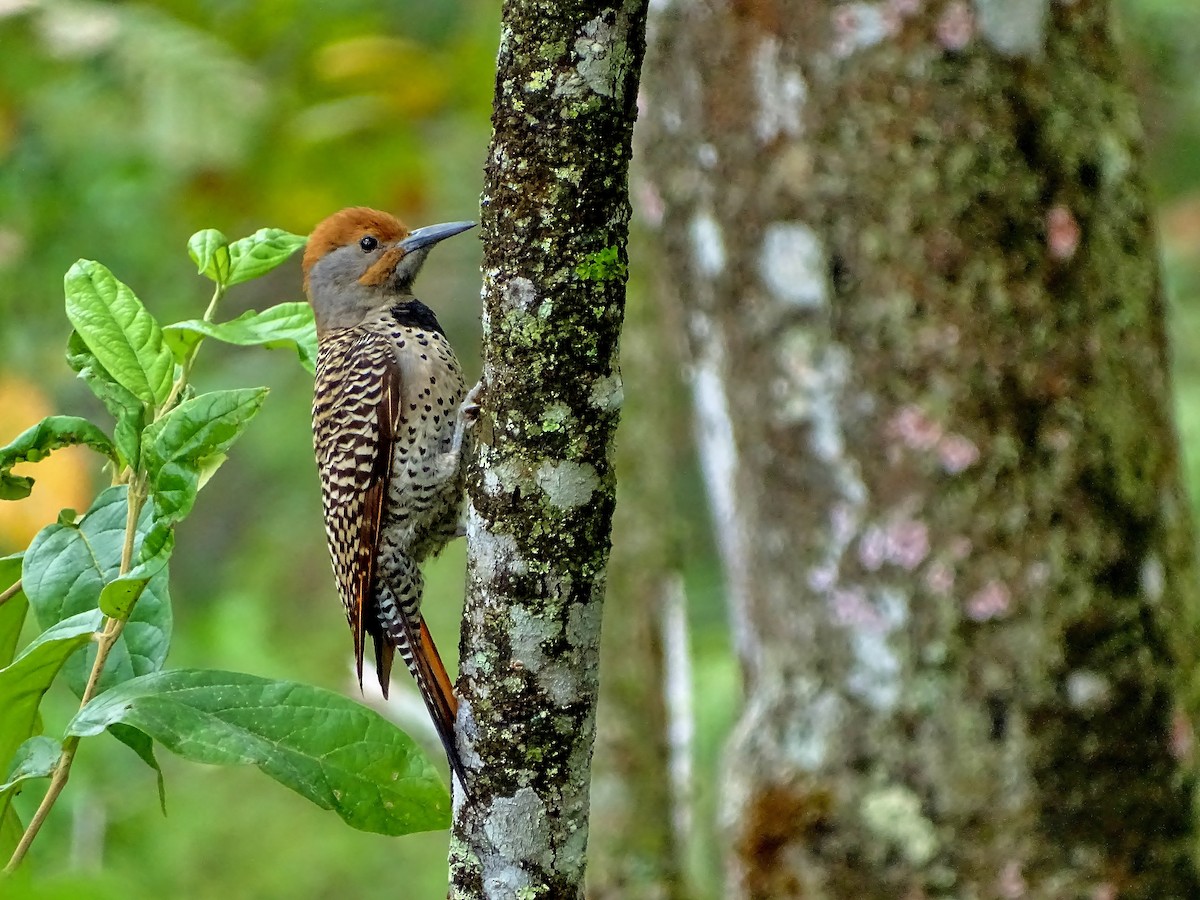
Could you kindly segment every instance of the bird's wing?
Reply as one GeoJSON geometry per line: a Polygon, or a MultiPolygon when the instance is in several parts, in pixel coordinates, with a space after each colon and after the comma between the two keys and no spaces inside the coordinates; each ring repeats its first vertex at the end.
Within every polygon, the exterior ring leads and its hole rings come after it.
{"type": "Polygon", "coordinates": [[[389,642],[381,640],[378,618],[371,613],[375,595],[376,564],[381,528],[391,477],[394,443],[400,417],[401,378],[392,343],[384,335],[356,330],[325,340],[318,356],[313,412],[314,443],[321,482],[326,529],[335,575],[353,636],[357,675],[361,686],[365,633],[375,638],[377,666],[385,695],[394,651],[389,642]]]}

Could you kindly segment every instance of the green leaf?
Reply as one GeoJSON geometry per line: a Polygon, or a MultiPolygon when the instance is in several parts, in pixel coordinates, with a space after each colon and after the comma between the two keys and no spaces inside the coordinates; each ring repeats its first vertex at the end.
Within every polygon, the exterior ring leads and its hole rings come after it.
{"type": "Polygon", "coordinates": [[[173,519],[155,515],[149,531],[145,533],[136,557],[138,561],[127,574],[117,577],[105,584],[100,593],[99,606],[106,615],[123,620],[128,618],[132,609],[154,576],[167,565],[174,548],[173,519]]]}
{"type": "Polygon", "coordinates": [[[212,323],[201,320],[188,320],[164,327],[164,338],[179,359],[204,336],[239,346],[261,346],[269,349],[290,348],[296,351],[304,368],[311,373],[315,371],[317,344],[315,326],[310,306],[303,302],[289,302],[275,305],[261,312],[249,311],[235,319],[224,323],[212,323]]]}
{"type": "Polygon", "coordinates": [[[16,500],[28,496],[34,482],[30,477],[12,475],[11,470],[13,465],[24,462],[37,462],[49,455],[52,451],[68,446],[81,444],[89,446],[117,462],[117,453],[112,441],[100,428],[83,418],[72,416],[51,416],[25,430],[6,446],[0,448],[0,499],[16,500]]]}
{"type": "Polygon", "coordinates": [[[34,733],[41,699],[67,660],[80,648],[90,643],[94,632],[101,626],[102,616],[98,610],[91,610],[58,623],[42,633],[8,666],[0,670],[0,766],[7,766],[19,746],[34,733]]]}
{"type": "MultiPolygon", "coordinates": [[[[25,782],[50,776],[57,765],[61,752],[61,744],[55,739],[45,736],[35,736],[29,738],[18,746],[6,771],[5,783],[0,784],[0,853],[9,855],[20,840],[20,822],[11,806],[11,800],[21,789],[25,782]],[[14,827],[18,830],[15,839],[7,832],[14,827]]],[[[7,758],[1,764],[9,762],[7,758]]]]}
{"type": "MultiPolygon", "coordinates": [[[[6,666],[13,660],[19,638],[28,611],[28,601],[22,589],[0,605],[0,666],[6,666]]],[[[0,558],[0,590],[4,590],[16,583],[20,578],[24,553],[19,553],[0,558]]]]}
{"type": "Polygon", "coordinates": [[[159,524],[169,525],[179,521],[190,511],[201,484],[201,473],[209,475],[260,408],[268,392],[266,387],[209,392],[181,403],[162,419],[150,425],[144,432],[144,460],[151,480],[155,517],[159,524]]]}
{"type": "Polygon", "coordinates": [[[219,284],[227,284],[231,266],[230,252],[227,238],[217,229],[205,229],[192,235],[187,244],[189,255],[198,267],[198,273],[219,284]]]}
{"type": "Polygon", "coordinates": [[[5,806],[4,811],[0,818],[0,859],[8,859],[16,848],[23,834],[24,828],[15,811],[9,806],[5,804],[0,804],[5,806]]]}
{"type": "Polygon", "coordinates": [[[412,740],[376,713],[340,695],[314,687],[242,674],[205,670],[172,670],[131,680],[94,699],[69,724],[67,733],[88,737],[117,722],[134,726],[182,757],[202,764],[251,764],[324,809],[331,809],[356,829],[391,835],[444,828],[449,824],[449,796],[431,764],[412,740]]]}
{"type": "Polygon", "coordinates": [[[138,462],[141,431],[145,423],[146,405],[126,388],[119,384],[90,351],[77,332],[71,331],[66,355],[68,364],[102,402],[116,421],[114,440],[118,453],[120,464],[136,468],[138,462]]]}
{"type": "Polygon", "coordinates": [[[249,388],[209,392],[181,403],[163,418],[147,427],[144,433],[147,469],[153,473],[169,462],[199,466],[203,460],[227,451],[240,435],[251,418],[259,411],[268,392],[268,388],[249,388]]]}
{"type": "Polygon", "coordinates": [[[18,747],[7,771],[6,782],[0,785],[0,802],[9,795],[24,781],[33,779],[49,777],[57,764],[62,748],[58,740],[45,736],[35,736],[28,739],[18,747]]]}
{"type": "Polygon", "coordinates": [[[98,602],[99,607],[105,615],[122,620],[127,618],[149,582],[149,577],[127,575],[115,578],[103,586],[98,602]]]}
{"type": "Polygon", "coordinates": [[[307,242],[307,238],[274,228],[262,228],[252,235],[234,242],[229,248],[231,264],[227,285],[234,285],[260,276],[270,271],[282,263],[307,242]]]}
{"type": "Polygon", "coordinates": [[[200,479],[196,466],[189,464],[172,463],[163,465],[152,485],[152,502],[156,524],[172,527],[189,514],[195,502],[200,486],[200,479]]]}
{"type": "Polygon", "coordinates": [[[80,260],[71,267],[64,280],[67,316],[88,348],[113,379],[145,404],[156,405],[165,401],[171,386],[174,363],[170,350],[163,344],[160,326],[129,287],[121,282],[102,264],[88,260],[80,260]]]}
{"type": "Polygon", "coordinates": [[[132,750],[148,766],[155,771],[157,778],[157,786],[162,814],[167,815],[164,776],[154,752],[153,740],[143,732],[126,724],[116,723],[109,726],[108,730],[116,738],[132,750]]]}
{"type": "MultiPolygon", "coordinates": [[[[104,586],[118,577],[125,532],[127,486],[115,486],[101,493],[81,521],[75,526],[51,525],[39,532],[24,556],[23,586],[40,625],[44,627],[83,611],[96,611],[104,586]]],[[[100,684],[102,690],[135,676],[160,670],[168,650],[172,621],[167,582],[168,570],[164,564],[150,577],[121,635],[110,653],[100,684]]],[[[69,662],[65,673],[70,687],[78,694],[82,693],[96,650],[92,647],[69,662]]],[[[134,550],[137,559],[153,521],[149,504],[140,515],[134,550]]]]}

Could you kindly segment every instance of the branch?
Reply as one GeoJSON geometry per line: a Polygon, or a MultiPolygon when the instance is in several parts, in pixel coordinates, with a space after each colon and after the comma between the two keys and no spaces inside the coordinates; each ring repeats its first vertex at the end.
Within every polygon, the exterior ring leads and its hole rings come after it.
{"type": "Polygon", "coordinates": [[[0,592],[0,605],[2,605],[22,591],[23,587],[22,580],[18,579],[14,584],[0,592]]]}

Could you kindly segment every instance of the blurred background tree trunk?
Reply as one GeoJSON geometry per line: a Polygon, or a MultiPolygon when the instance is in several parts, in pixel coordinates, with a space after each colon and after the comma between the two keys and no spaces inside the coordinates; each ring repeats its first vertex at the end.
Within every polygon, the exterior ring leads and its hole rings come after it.
{"type": "Polygon", "coordinates": [[[688,634],[684,606],[679,509],[674,488],[691,446],[686,401],[679,368],[679,331],[668,322],[670,311],[643,293],[628,305],[620,358],[625,398],[617,444],[618,486],[601,650],[601,682],[592,788],[592,848],[587,891],[591,900],[680,900],[686,896],[684,854],[690,817],[691,736],[692,720],[688,634]]]}
{"type": "Polygon", "coordinates": [[[729,584],[731,620],[745,681],[745,709],[728,748],[723,801],[731,898],[1181,898],[1198,896],[1189,699],[1195,637],[1193,541],[1170,410],[1163,301],[1136,112],[1113,41],[1109,4],[1095,0],[665,3],[657,4],[645,83],[646,170],[664,206],[662,248],[687,326],[702,454],[729,584]]]}

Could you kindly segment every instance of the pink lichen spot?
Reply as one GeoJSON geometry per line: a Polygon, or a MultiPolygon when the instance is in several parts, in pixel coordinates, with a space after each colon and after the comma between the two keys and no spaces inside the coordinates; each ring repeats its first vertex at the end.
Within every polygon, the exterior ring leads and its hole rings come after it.
{"type": "Polygon", "coordinates": [[[1094,887],[1090,895],[1090,900],[1118,900],[1118,892],[1116,886],[1109,882],[1104,882],[1094,887]]]}
{"type": "Polygon", "coordinates": [[[970,439],[958,434],[950,434],[942,438],[937,445],[938,456],[944,470],[949,474],[953,475],[961,473],[978,461],[980,457],[980,452],[978,448],[970,439]]]}
{"type": "Polygon", "coordinates": [[[1048,249],[1052,258],[1061,261],[1069,260],[1075,253],[1078,248],[1081,236],[1081,229],[1070,209],[1062,205],[1056,205],[1048,211],[1045,217],[1048,249]]]}
{"type": "Polygon", "coordinates": [[[886,556],[889,561],[909,571],[915,570],[925,559],[929,552],[928,528],[924,523],[916,520],[904,519],[890,523],[886,531],[886,556]]]}
{"type": "Polygon", "coordinates": [[[1173,714],[1169,742],[1169,747],[1171,754],[1178,762],[1190,764],[1193,760],[1195,739],[1194,731],[1188,714],[1182,708],[1177,708],[1173,714]]]}
{"type": "Polygon", "coordinates": [[[1021,863],[1015,860],[1011,860],[1003,866],[998,878],[997,885],[999,895],[1006,900],[1020,900],[1027,895],[1027,885],[1023,877],[1021,863]]]}
{"type": "Polygon", "coordinates": [[[999,581],[992,579],[968,599],[966,606],[967,616],[977,622],[988,621],[1002,616],[1008,613],[1011,607],[1011,596],[1007,587],[999,581]]]}
{"type": "Polygon", "coordinates": [[[883,621],[878,611],[870,605],[863,590],[859,588],[837,589],[830,596],[829,600],[834,621],[839,625],[854,628],[880,629],[883,625],[883,621]]]}
{"type": "Polygon", "coordinates": [[[909,448],[919,450],[933,449],[944,434],[941,426],[916,405],[908,404],[901,408],[887,423],[887,432],[889,436],[900,441],[909,448]]]}
{"type": "Polygon", "coordinates": [[[943,596],[948,595],[953,588],[955,581],[955,574],[953,569],[948,565],[942,562],[935,562],[928,567],[924,575],[924,582],[927,589],[933,594],[943,596]]]}
{"type": "Polygon", "coordinates": [[[973,548],[972,541],[965,536],[959,536],[950,540],[948,544],[948,550],[951,558],[957,561],[961,561],[967,558],[970,554],[973,548]]]}
{"type": "Polygon", "coordinates": [[[873,572],[878,570],[887,559],[888,545],[886,533],[880,527],[872,526],[865,531],[859,541],[858,552],[859,560],[864,569],[873,572]]]}
{"type": "Polygon", "coordinates": [[[936,25],[937,41],[947,50],[954,52],[962,51],[971,41],[975,33],[975,18],[970,6],[965,0],[952,0],[945,8],[936,25]]]}
{"type": "Polygon", "coordinates": [[[875,45],[895,33],[898,23],[887,5],[864,2],[851,2],[838,5],[833,11],[832,18],[834,37],[832,48],[834,55],[845,59],[857,50],[875,45]]]}

